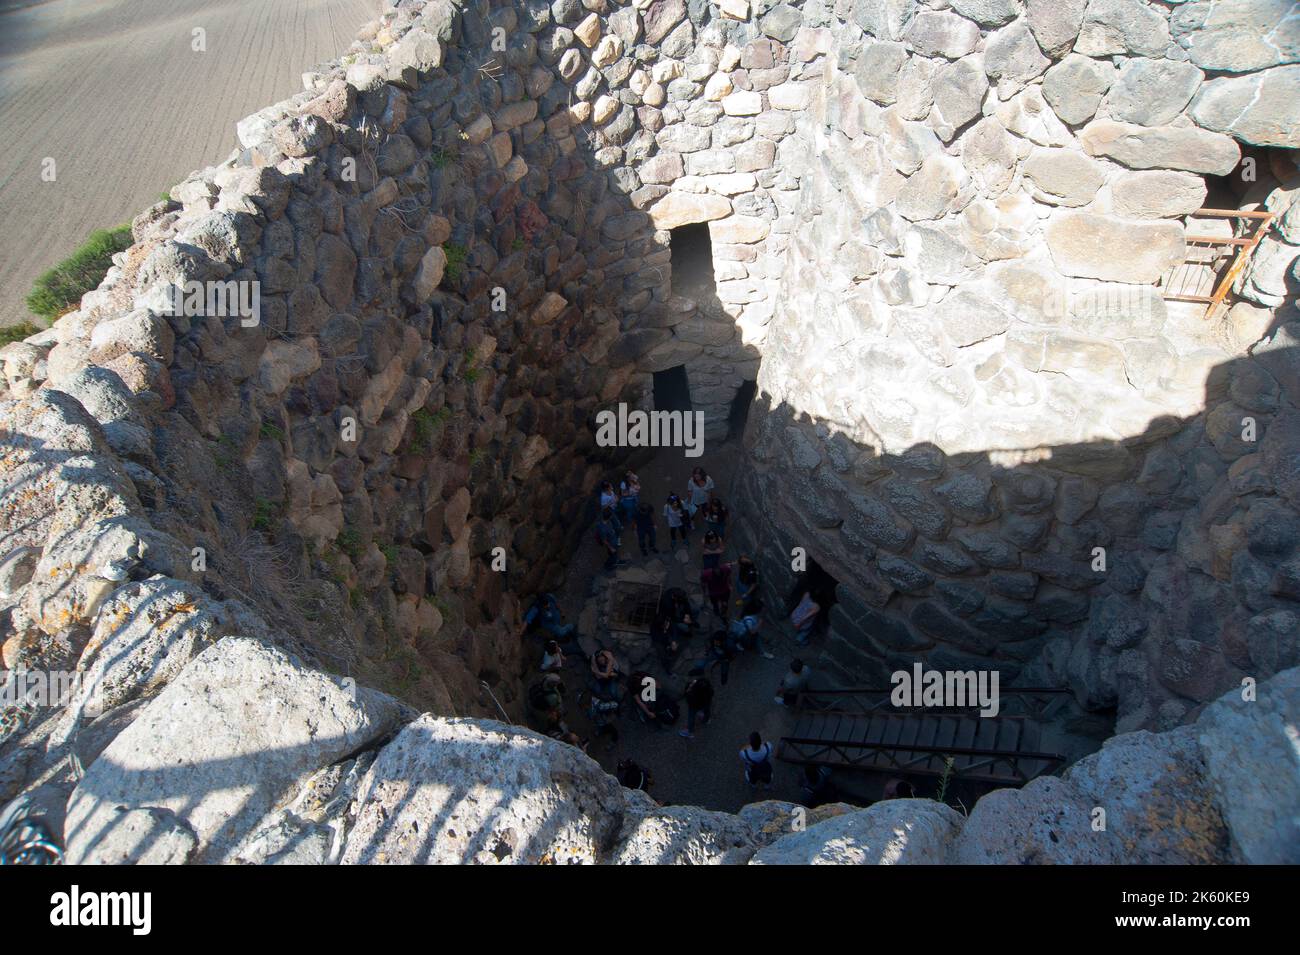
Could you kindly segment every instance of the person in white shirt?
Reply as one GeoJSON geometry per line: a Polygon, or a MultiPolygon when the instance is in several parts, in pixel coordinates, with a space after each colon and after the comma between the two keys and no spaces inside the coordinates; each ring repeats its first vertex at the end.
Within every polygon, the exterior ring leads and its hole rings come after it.
{"type": "Polygon", "coordinates": [[[772,743],[763,741],[759,733],[755,731],[750,734],[748,745],[740,750],[740,757],[744,765],[746,782],[752,787],[761,785],[766,789],[770,789],[773,773],[771,759],[773,751],[772,743]]]}
{"type": "Polygon", "coordinates": [[[685,497],[685,505],[689,514],[694,516],[698,509],[708,503],[715,488],[715,483],[703,468],[697,467],[692,471],[692,475],[688,481],[685,497]]]}
{"type": "Polygon", "coordinates": [[[690,527],[690,516],[678,495],[670,494],[664,509],[664,517],[670,532],[670,550],[675,552],[678,536],[684,545],[689,549],[689,542],[688,535],[690,527]]]}

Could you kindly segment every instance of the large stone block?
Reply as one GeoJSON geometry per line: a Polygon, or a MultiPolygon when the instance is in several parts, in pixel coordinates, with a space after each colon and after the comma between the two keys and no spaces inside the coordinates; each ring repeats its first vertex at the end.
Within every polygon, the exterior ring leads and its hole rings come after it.
{"type": "Polygon", "coordinates": [[[1249,72],[1300,60],[1300,22],[1296,18],[1293,0],[1194,0],[1175,7],[1170,13],[1170,29],[1174,41],[1185,49],[1193,62],[1204,69],[1234,73],[1249,72]]]}
{"type": "Polygon", "coordinates": [[[1066,275],[1134,284],[1153,284],[1166,272],[1183,261],[1186,249],[1184,228],[1179,223],[1138,221],[1078,212],[1062,212],[1052,216],[1045,231],[1048,247],[1057,268],[1066,275]]]}
{"type": "Polygon", "coordinates": [[[1258,145],[1300,148],[1300,64],[1276,67],[1246,76],[1217,78],[1204,84],[1192,104],[1190,111],[1192,117],[1200,126],[1232,135],[1236,139],[1258,145]]]}
{"type": "Polygon", "coordinates": [[[1204,180],[1200,177],[1186,173],[1158,170],[1121,173],[1111,185],[1112,199],[1115,213],[1122,216],[1144,218],[1178,217],[1193,213],[1203,205],[1207,192],[1204,180]]]}
{"type": "Polygon", "coordinates": [[[897,799],[879,802],[864,810],[844,814],[815,824],[803,830],[785,835],[759,850],[751,861],[750,865],[856,865],[943,864],[948,863],[952,846],[963,822],[962,816],[948,806],[927,799],[897,799]]]}
{"type": "Polygon", "coordinates": [[[1240,160],[1240,148],[1230,137],[1192,127],[1145,127],[1106,120],[1096,120],[1083,129],[1079,138],[1088,154],[1105,156],[1134,169],[1171,169],[1220,176],[1230,173],[1240,160]]]}
{"type": "Polygon", "coordinates": [[[118,823],[127,811],[165,812],[172,826],[190,833],[194,841],[189,861],[219,862],[311,772],[345,757],[393,730],[405,713],[397,700],[306,668],[297,659],[259,640],[232,637],[221,641],[194,659],[93,762],[68,801],[68,860],[76,864],[132,862],[153,852],[153,831],[148,827],[122,827],[118,823]]]}

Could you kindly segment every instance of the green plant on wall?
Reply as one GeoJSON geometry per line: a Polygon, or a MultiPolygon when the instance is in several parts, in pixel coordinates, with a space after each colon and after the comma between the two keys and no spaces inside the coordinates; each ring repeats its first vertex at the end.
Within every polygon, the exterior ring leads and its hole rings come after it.
{"type": "Polygon", "coordinates": [[[82,296],[98,286],[112,265],[112,256],[130,247],[132,240],[131,226],[127,225],[113,229],[97,230],[69,257],[40,276],[26,299],[26,305],[33,314],[52,320],[76,308],[82,296]]]}
{"type": "Polygon", "coordinates": [[[467,258],[467,248],[461,245],[449,242],[442,246],[446,261],[444,276],[453,281],[457,281],[463,273],[467,258]]]}
{"type": "Polygon", "coordinates": [[[17,341],[21,341],[41,331],[39,327],[29,321],[25,321],[20,323],[6,327],[0,329],[0,347],[17,341]]]}
{"type": "Polygon", "coordinates": [[[411,414],[412,430],[412,438],[408,449],[414,453],[425,453],[433,449],[435,440],[440,429],[451,417],[451,410],[445,406],[432,413],[422,407],[411,414]]]}
{"type": "Polygon", "coordinates": [[[461,377],[467,384],[473,384],[481,374],[481,370],[476,364],[477,357],[475,349],[469,349],[464,353],[462,365],[462,372],[461,377]]]}

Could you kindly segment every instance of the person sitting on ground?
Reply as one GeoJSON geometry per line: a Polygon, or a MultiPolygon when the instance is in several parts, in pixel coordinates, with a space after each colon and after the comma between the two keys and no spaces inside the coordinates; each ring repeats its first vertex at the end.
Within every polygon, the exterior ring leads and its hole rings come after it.
{"type": "Polygon", "coordinates": [[[716,531],[708,530],[703,538],[702,557],[702,568],[707,569],[715,567],[721,562],[725,549],[725,541],[716,531]]]}
{"type": "Polygon", "coordinates": [[[638,509],[641,487],[638,476],[629,469],[625,474],[619,486],[619,506],[622,516],[622,520],[626,523],[632,520],[638,509]]]}
{"type": "Polygon", "coordinates": [[[837,801],[837,792],[831,781],[832,772],[829,766],[822,765],[806,764],[802,775],[800,788],[804,804],[810,808],[815,808],[828,803],[837,801]]]}
{"type": "Polygon", "coordinates": [[[756,595],[759,582],[759,574],[753,559],[747,555],[741,555],[737,562],[737,593],[736,606],[740,607],[752,596],[756,595]]]}
{"type": "Polygon", "coordinates": [[[759,733],[755,731],[750,734],[747,746],[741,749],[740,757],[744,766],[746,782],[752,787],[760,786],[770,790],[773,773],[771,759],[773,748],[771,743],[763,741],[759,733]]]}
{"type": "Polygon", "coordinates": [[[761,634],[763,605],[761,599],[756,596],[750,599],[742,609],[742,616],[737,620],[732,621],[728,632],[736,647],[741,650],[754,649],[767,659],[773,659],[775,655],[766,650],[762,643],[761,634]]]}
{"type": "Polygon", "coordinates": [[[523,637],[535,626],[559,644],[562,651],[585,660],[586,656],[578,642],[575,625],[565,624],[557,600],[552,593],[542,593],[537,596],[523,618],[523,623],[519,636],[523,637]]]}
{"type": "Polygon", "coordinates": [[[591,657],[592,689],[592,694],[607,699],[616,699],[618,684],[622,678],[614,656],[610,650],[601,648],[591,657]]]}
{"type": "Polygon", "coordinates": [[[811,669],[806,666],[801,659],[795,658],[791,663],[789,670],[784,674],[775,699],[776,704],[791,706],[796,706],[800,694],[806,690],[811,676],[811,669]]]}
{"type": "Polygon", "coordinates": [[[697,616],[693,610],[686,592],[682,588],[673,587],[667,589],[661,596],[659,607],[659,613],[669,616],[679,639],[685,641],[692,636],[697,625],[697,616]]]}
{"type": "Polygon", "coordinates": [[[712,685],[706,674],[692,676],[686,687],[684,697],[687,707],[687,726],[678,734],[687,739],[693,739],[697,718],[701,725],[707,724],[710,718],[712,701],[714,693],[712,685]]]}
{"type": "Polygon", "coordinates": [[[704,507],[704,520],[707,528],[720,536],[725,538],[725,531],[728,514],[728,510],[720,498],[713,497],[704,507]]]}
{"type": "Polygon", "coordinates": [[[570,729],[564,720],[564,702],[565,688],[559,675],[551,672],[529,688],[527,697],[533,720],[544,734],[558,740],[586,749],[587,743],[570,729]]]}
{"type": "Polygon", "coordinates": [[[729,604],[731,588],[732,564],[724,563],[715,567],[704,569],[701,573],[701,585],[705,595],[714,613],[725,622],[729,615],[729,604]]]}
{"type": "Polygon", "coordinates": [[[617,777],[621,785],[629,789],[639,790],[648,792],[653,784],[653,779],[649,772],[631,759],[624,759],[617,764],[617,777]]]}
{"type": "Polygon", "coordinates": [[[796,642],[800,645],[807,645],[810,641],[812,632],[817,620],[817,615],[821,610],[821,606],[814,597],[811,591],[805,591],[799,603],[791,614],[790,620],[796,631],[796,642]]]}
{"type": "Polygon", "coordinates": [[[545,646],[540,666],[540,670],[545,673],[560,671],[565,665],[566,661],[558,641],[552,639],[548,641],[545,646]]]}
{"type": "Polygon", "coordinates": [[[663,513],[670,533],[670,551],[675,552],[678,538],[689,551],[689,532],[691,528],[690,518],[680,498],[674,494],[669,494],[663,513]]]}
{"type": "Polygon", "coordinates": [[[659,554],[656,544],[656,530],[653,509],[649,503],[640,503],[637,507],[635,514],[635,528],[639,547],[643,558],[651,553],[659,554]]]}

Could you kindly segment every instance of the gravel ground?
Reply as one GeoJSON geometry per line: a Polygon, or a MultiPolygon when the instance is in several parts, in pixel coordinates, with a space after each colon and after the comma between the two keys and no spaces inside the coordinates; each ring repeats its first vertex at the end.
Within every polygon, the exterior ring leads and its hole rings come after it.
{"type": "Polygon", "coordinates": [[[31,4],[0,3],[0,121],[5,147],[0,153],[0,326],[29,319],[23,302],[36,276],[70,254],[92,230],[126,223],[191,171],[224,160],[236,145],[235,122],[300,90],[302,71],[342,53],[361,25],[379,13],[379,0],[53,0],[31,4]],[[206,31],[206,53],[191,50],[192,31],[199,26],[206,31]],[[44,158],[56,159],[57,180],[41,181],[44,158]]]}

